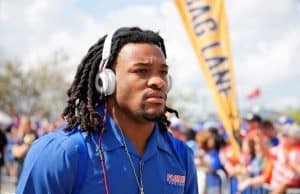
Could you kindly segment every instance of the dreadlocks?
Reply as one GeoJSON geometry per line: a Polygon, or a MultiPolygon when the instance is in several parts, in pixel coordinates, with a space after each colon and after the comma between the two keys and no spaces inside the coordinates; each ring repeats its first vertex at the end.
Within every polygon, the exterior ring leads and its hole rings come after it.
{"type": "MultiPolygon", "coordinates": [[[[100,61],[101,63],[103,46],[106,36],[104,36],[97,41],[88,51],[88,52],[79,65],[73,82],[67,92],[67,104],[61,116],[66,120],[68,124],[65,130],[70,130],[76,126],[80,125],[81,130],[90,132],[101,128],[99,124],[102,120],[102,116],[96,111],[96,107],[105,103],[105,96],[96,91],[95,84],[95,78],[99,70],[100,61]]],[[[149,43],[157,45],[162,51],[166,59],[166,52],[164,42],[158,33],[152,32],[154,31],[142,30],[136,26],[131,28],[120,28],[115,32],[112,40],[111,53],[108,61],[107,68],[111,68],[115,62],[122,47],[129,43],[149,43]]],[[[164,114],[158,121],[159,126],[164,131],[170,123],[164,114]]],[[[177,117],[178,115],[177,111],[165,106],[165,112],[175,113],[177,117]]]]}

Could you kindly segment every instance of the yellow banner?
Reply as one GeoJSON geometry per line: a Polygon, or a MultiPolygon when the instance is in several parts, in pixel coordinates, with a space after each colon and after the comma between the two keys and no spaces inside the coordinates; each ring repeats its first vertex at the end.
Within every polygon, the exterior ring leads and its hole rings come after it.
{"type": "Polygon", "coordinates": [[[219,116],[229,136],[231,143],[233,143],[236,150],[239,150],[238,145],[233,135],[234,130],[239,130],[239,118],[236,103],[235,83],[232,62],[232,58],[228,32],[227,29],[227,20],[223,0],[175,0],[175,2],[186,30],[190,39],[192,46],[195,51],[206,80],[212,93],[215,104],[216,104],[219,116]]]}

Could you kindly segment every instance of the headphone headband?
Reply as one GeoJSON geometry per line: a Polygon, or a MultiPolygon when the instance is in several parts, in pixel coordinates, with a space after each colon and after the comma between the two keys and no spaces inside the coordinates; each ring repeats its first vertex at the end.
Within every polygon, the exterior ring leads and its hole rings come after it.
{"type": "Polygon", "coordinates": [[[101,63],[100,61],[99,67],[99,71],[97,75],[96,76],[95,82],[95,86],[98,92],[106,96],[113,94],[113,93],[115,89],[115,76],[114,72],[110,69],[107,69],[107,64],[109,60],[111,51],[112,40],[114,33],[111,33],[106,36],[103,46],[102,55],[101,63]]]}
{"type": "Polygon", "coordinates": [[[106,67],[110,56],[111,50],[112,40],[114,33],[111,33],[107,35],[104,42],[102,53],[102,57],[99,67],[99,71],[102,72],[106,67]]]}

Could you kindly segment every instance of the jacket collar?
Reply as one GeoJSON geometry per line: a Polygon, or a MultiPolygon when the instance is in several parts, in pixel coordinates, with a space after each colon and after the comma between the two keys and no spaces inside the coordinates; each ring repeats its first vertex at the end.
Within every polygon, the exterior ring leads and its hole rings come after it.
{"type": "MultiPolygon", "coordinates": [[[[121,134],[121,130],[119,127],[112,118],[108,112],[107,115],[105,126],[105,131],[103,135],[102,143],[102,147],[103,151],[111,151],[124,147],[124,145],[121,134]]],[[[143,158],[144,162],[145,161],[151,158],[157,153],[159,149],[172,155],[172,149],[171,149],[169,141],[168,142],[167,132],[162,132],[159,127],[157,123],[156,123],[152,133],[149,138],[146,149],[143,158]]],[[[135,148],[128,138],[124,136],[126,144],[128,148],[129,152],[137,157],[141,157],[140,156],[135,148]]],[[[97,107],[97,111],[102,115],[104,114],[104,106],[97,107]]]]}

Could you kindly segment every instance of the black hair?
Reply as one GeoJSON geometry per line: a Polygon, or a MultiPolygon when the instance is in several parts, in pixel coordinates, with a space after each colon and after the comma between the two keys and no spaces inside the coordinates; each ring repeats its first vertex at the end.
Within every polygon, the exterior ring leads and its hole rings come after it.
{"type": "Polygon", "coordinates": [[[263,120],[265,121],[262,121],[261,125],[261,129],[265,130],[266,129],[274,129],[274,127],[272,121],[268,120],[263,120]]]}
{"type": "Polygon", "coordinates": [[[185,136],[187,141],[190,140],[195,140],[196,136],[196,133],[192,128],[188,128],[184,133],[185,136]]]}
{"type": "Polygon", "coordinates": [[[214,141],[214,148],[215,150],[219,150],[226,145],[226,143],[224,139],[217,128],[213,127],[209,128],[208,130],[212,136],[212,137],[214,141]]]}
{"type": "MultiPolygon", "coordinates": [[[[62,116],[67,122],[66,131],[70,130],[79,124],[81,130],[90,132],[101,129],[102,116],[96,111],[96,107],[105,103],[105,96],[96,91],[95,84],[95,79],[98,72],[100,61],[101,63],[103,46],[106,36],[102,36],[94,45],[90,47],[87,54],[83,58],[77,69],[74,80],[67,92],[67,105],[64,109],[62,116]]],[[[166,53],[164,41],[158,33],[148,30],[143,30],[137,27],[123,27],[125,28],[120,28],[113,34],[110,56],[106,67],[111,69],[117,58],[119,53],[123,46],[129,43],[147,43],[156,45],[161,49],[166,59],[166,53]]],[[[162,130],[167,130],[167,126],[171,123],[164,114],[162,117],[158,119],[158,124],[162,130]]],[[[177,117],[178,115],[177,111],[168,107],[165,107],[165,112],[175,113],[177,117]]]]}

